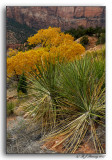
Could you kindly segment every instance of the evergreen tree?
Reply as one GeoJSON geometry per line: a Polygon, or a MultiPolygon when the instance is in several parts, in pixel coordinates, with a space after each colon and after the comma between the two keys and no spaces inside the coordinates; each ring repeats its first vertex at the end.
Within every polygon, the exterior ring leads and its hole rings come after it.
{"type": "Polygon", "coordinates": [[[26,94],[27,94],[27,83],[26,78],[24,73],[23,73],[20,78],[18,84],[17,92],[21,91],[26,94]]]}

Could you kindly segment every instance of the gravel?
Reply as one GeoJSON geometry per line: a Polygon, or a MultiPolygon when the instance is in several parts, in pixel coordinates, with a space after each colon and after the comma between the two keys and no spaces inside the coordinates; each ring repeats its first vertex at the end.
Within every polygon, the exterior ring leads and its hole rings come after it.
{"type": "Polygon", "coordinates": [[[12,120],[8,123],[7,132],[7,154],[27,154],[46,153],[56,153],[56,152],[48,150],[47,148],[42,149],[41,147],[43,143],[41,141],[42,135],[40,130],[40,126],[32,125],[31,127],[27,127],[28,123],[22,116],[17,116],[16,120],[12,120]]]}

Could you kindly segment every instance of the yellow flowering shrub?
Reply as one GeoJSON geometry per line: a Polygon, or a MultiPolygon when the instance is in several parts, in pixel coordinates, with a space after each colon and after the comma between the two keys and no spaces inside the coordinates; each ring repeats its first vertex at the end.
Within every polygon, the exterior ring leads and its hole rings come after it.
{"type": "Polygon", "coordinates": [[[9,48],[7,54],[8,58],[9,57],[15,56],[18,52],[18,50],[16,49],[13,50],[12,48],[9,48]]]}
{"type": "Polygon", "coordinates": [[[72,42],[69,44],[64,43],[60,45],[57,47],[51,47],[50,52],[51,53],[55,54],[53,55],[58,55],[63,58],[64,58],[68,61],[72,61],[76,58],[80,57],[81,54],[85,52],[85,48],[81,45],[73,41],[74,42],[72,42]]]}
{"type": "MultiPolygon", "coordinates": [[[[60,29],[61,28],[53,28],[49,27],[48,29],[42,29],[38,31],[38,33],[33,36],[28,38],[29,45],[36,44],[42,44],[42,47],[37,47],[28,51],[23,52],[19,52],[14,55],[7,58],[7,73],[10,77],[14,75],[15,74],[20,75],[24,72],[30,72],[32,67],[32,69],[36,69],[36,68],[35,64],[39,64],[41,62],[45,63],[44,62],[45,59],[49,60],[49,57],[53,57],[51,58],[54,59],[58,56],[60,57],[60,60],[64,58],[65,59],[68,61],[71,61],[78,57],[85,52],[85,48],[80,44],[74,41],[74,39],[71,35],[62,33],[60,29]]],[[[12,53],[13,55],[13,52],[12,53]]]]}
{"type": "Polygon", "coordinates": [[[53,28],[49,27],[48,29],[42,29],[37,32],[38,33],[33,36],[28,38],[29,45],[36,44],[42,44],[43,47],[48,47],[50,48],[52,46],[56,46],[56,47],[63,43],[63,42],[67,42],[66,43],[70,41],[73,41],[74,39],[71,35],[62,33],[60,28],[53,28]]]}
{"type": "Polygon", "coordinates": [[[40,48],[36,50],[31,50],[24,52],[18,52],[18,54],[15,54],[17,55],[10,58],[7,58],[7,73],[9,77],[10,77],[16,74],[19,75],[20,75],[24,72],[22,71],[26,72],[30,72],[32,67],[32,69],[36,69],[36,68],[35,64],[39,64],[41,60],[41,57],[43,53],[46,54],[46,51],[42,48],[40,48]]]}

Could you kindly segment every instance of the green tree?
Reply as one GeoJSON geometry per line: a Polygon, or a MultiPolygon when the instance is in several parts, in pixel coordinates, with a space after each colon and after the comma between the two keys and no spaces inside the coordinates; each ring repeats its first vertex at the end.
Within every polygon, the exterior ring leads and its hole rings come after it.
{"type": "Polygon", "coordinates": [[[83,36],[80,40],[80,43],[84,46],[88,44],[89,40],[87,36],[83,36]]]}
{"type": "Polygon", "coordinates": [[[97,40],[96,45],[100,44],[104,44],[105,42],[105,33],[101,33],[99,39],[98,37],[98,42],[97,40]]]}
{"type": "Polygon", "coordinates": [[[18,84],[17,92],[21,91],[26,94],[27,94],[27,83],[26,78],[24,73],[23,73],[20,78],[18,84]]]}

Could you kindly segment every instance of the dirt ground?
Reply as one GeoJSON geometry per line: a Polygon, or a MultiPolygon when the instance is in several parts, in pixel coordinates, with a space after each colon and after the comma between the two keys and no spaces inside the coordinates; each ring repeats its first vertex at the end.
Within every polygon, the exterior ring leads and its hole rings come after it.
{"type": "Polygon", "coordinates": [[[42,146],[42,142],[40,140],[42,136],[41,134],[40,127],[41,126],[36,126],[26,127],[29,125],[27,121],[21,116],[12,116],[7,118],[7,151],[5,151],[9,154],[14,153],[12,154],[16,154],[37,153],[57,153],[46,148],[42,149],[41,146],[42,146]]]}
{"type": "MultiPolygon", "coordinates": [[[[96,43],[98,39],[99,38],[97,38],[93,36],[92,37],[88,36],[89,42],[85,47],[86,51],[89,51],[103,49],[101,48],[105,45],[102,44],[96,45],[96,43]]],[[[81,36],[80,38],[75,41],[79,43],[80,43],[81,36]]]]}

